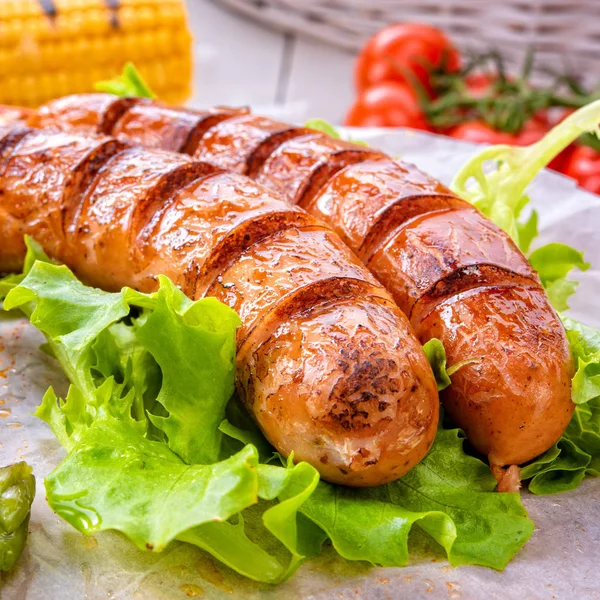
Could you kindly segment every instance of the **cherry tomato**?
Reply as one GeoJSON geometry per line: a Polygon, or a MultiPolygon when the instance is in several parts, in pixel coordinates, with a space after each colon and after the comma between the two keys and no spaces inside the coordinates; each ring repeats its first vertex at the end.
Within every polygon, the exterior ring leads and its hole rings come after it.
{"type": "Polygon", "coordinates": [[[477,98],[481,98],[489,94],[497,78],[497,74],[482,72],[477,72],[469,74],[464,80],[464,83],[470,96],[477,98]]]}
{"type": "Polygon", "coordinates": [[[579,186],[592,192],[600,195],[600,152],[588,146],[578,145],[573,148],[563,172],[567,175],[573,178],[577,181],[579,186]]]}
{"type": "Polygon", "coordinates": [[[570,161],[573,152],[575,147],[572,143],[551,160],[547,167],[548,168],[561,173],[565,173],[566,168],[570,161]]]}
{"type": "Polygon", "coordinates": [[[499,144],[504,144],[522,146],[531,144],[537,141],[543,137],[547,131],[547,127],[542,121],[535,119],[527,121],[521,131],[516,134],[512,134],[495,130],[490,125],[483,121],[470,121],[459,125],[451,129],[447,134],[451,137],[476,143],[499,144]]]}
{"type": "Polygon", "coordinates": [[[407,71],[412,73],[426,89],[431,89],[429,72],[444,65],[447,72],[457,71],[460,66],[460,54],[443,32],[430,25],[415,23],[397,23],[382,29],[370,39],[359,54],[355,67],[355,82],[357,90],[361,92],[373,85],[386,81],[411,82],[406,76],[407,71]]]}
{"type": "Polygon", "coordinates": [[[359,96],[351,107],[345,119],[345,124],[349,126],[398,127],[405,127],[424,130],[431,130],[429,126],[413,89],[402,83],[387,81],[370,87],[359,96]]]}

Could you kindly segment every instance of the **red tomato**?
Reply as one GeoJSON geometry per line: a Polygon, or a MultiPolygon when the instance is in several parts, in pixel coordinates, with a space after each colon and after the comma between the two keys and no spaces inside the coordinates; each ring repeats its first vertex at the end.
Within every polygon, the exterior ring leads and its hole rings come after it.
{"type": "Polygon", "coordinates": [[[360,95],[351,107],[345,119],[345,124],[349,126],[376,127],[406,127],[415,129],[430,130],[429,126],[414,91],[404,83],[386,81],[369,88],[360,95]]]}
{"type": "Polygon", "coordinates": [[[492,73],[476,72],[477,73],[472,73],[467,76],[464,81],[467,90],[472,97],[477,98],[482,98],[488,94],[497,79],[497,75],[492,73]]]}
{"type": "Polygon", "coordinates": [[[556,171],[561,173],[565,173],[565,171],[571,159],[571,156],[575,148],[575,145],[570,145],[561,152],[548,164],[548,168],[556,171]]]}
{"type": "Polygon", "coordinates": [[[430,25],[415,23],[397,23],[389,26],[381,30],[370,39],[359,54],[355,67],[355,82],[357,90],[361,92],[372,85],[387,81],[410,82],[404,73],[410,72],[421,82],[426,89],[430,89],[429,71],[444,65],[447,72],[457,71],[460,66],[460,54],[443,32],[430,25]]]}
{"type": "MultiPolygon", "coordinates": [[[[575,149],[575,145],[571,144],[561,152],[548,164],[548,168],[564,174],[565,170],[570,161],[571,155],[575,149]]],[[[550,129],[558,124],[575,111],[574,108],[559,107],[554,107],[545,111],[548,125],[548,129],[550,129]]]]}
{"type": "Polygon", "coordinates": [[[495,130],[490,125],[483,121],[472,121],[461,124],[451,129],[447,134],[451,137],[476,143],[499,144],[504,144],[522,146],[531,144],[537,141],[543,137],[547,131],[547,128],[542,121],[535,119],[527,121],[521,131],[516,134],[512,134],[495,130]]]}
{"type": "Polygon", "coordinates": [[[592,192],[600,195],[600,152],[588,146],[575,146],[566,164],[563,172],[577,181],[579,186],[592,192]]]}

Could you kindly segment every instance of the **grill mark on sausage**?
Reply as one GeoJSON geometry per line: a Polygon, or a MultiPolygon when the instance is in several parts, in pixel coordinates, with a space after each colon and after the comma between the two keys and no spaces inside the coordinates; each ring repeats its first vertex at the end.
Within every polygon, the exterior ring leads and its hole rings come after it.
{"type": "Polygon", "coordinates": [[[98,126],[98,132],[107,135],[111,135],[118,121],[130,110],[135,106],[142,104],[147,104],[151,102],[149,99],[137,97],[126,97],[124,98],[118,98],[111,104],[107,107],[103,115],[100,115],[100,118],[98,126]]]}
{"type": "Polygon", "coordinates": [[[370,152],[364,149],[357,149],[353,150],[342,150],[329,155],[326,159],[312,174],[299,193],[296,203],[303,208],[307,206],[318,193],[329,181],[335,174],[348,166],[376,158],[381,153],[375,152],[370,152]]]}
{"type": "Polygon", "coordinates": [[[36,130],[26,127],[17,127],[15,128],[8,128],[4,130],[6,133],[0,140],[0,176],[3,175],[8,161],[11,155],[18,147],[21,142],[28,136],[36,133],[36,130]]]}
{"type": "Polygon", "coordinates": [[[135,246],[138,251],[150,241],[152,229],[157,220],[163,215],[176,193],[198,180],[222,173],[222,170],[209,164],[201,162],[193,162],[175,168],[170,172],[162,176],[149,191],[147,195],[137,204],[132,223],[132,240],[136,239],[135,246]]]}
{"type": "Polygon", "coordinates": [[[534,279],[497,265],[480,263],[475,265],[456,268],[451,274],[435,282],[412,306],[408,315],[414,326],[425,318],[440,304],[449,300],[453,297],[468,291],[485,287],[498,288],[504,288],[515,287],[520,288],[543,289],[540,283],[534,279]]]}
{"type": "Polygon", "coordinates": [[[224,108],[220,111],[206,114],[189,133],[186,139],[180,148],[180,152],[194,156],[198,150],[204,137],[210,129],[222,122],[246,113],[244,108],[236,109],[232,109],[224,108]]]}
{"type": "Polygon", "coordinates": [[[110,138],[100,145],[94,148],[77,164],[65,186],[61,210],[63,234],[65,238],[72,234],[79,217],[81,207],[86,191],[93,185],[94,179],[108,161],[114,156],[129,146],[126,144],[110,138]]]}
{"type": "Polygon", "coordinates": [[[329,302],[336,302],[342,299],[369,296],[376,298],[379,302],[391,304],[390,300],[384,296],[383,290],[364,280],[347,277],[332,277],[311,283],[283,296],[281,300],[249,330],[245,339],[238,349],[238,356],[242,357],[246,354],[253,351],[271,336],[280,323],[284,322],[294,316],[312,310],[329,302]]]}
{"type": "Polygon", "coordinates": [[[220,274],[225,270],[246,250],[256,243],[281,231],[292,227],[301,228],[315,227],[314,219],[305,213],[283,209],[261,214],[253,218],[242,222],[230,231],[212,250],[210,255],[203,264],[199,266],[193,261],[190,267],[197,272],[197,280],[202,282],[201,288],[196,283],[192,298],[196,299],[205,295],[207,291],[214,283],[220,274]]]}
{"type": "Polygon", "coordinates": [[[393,203],[385,207],[383,211],[378,215],[377,219],[370,229],[357,251],[359,258],[367,263],[376,251],[385,245],[392,235],[402,226],[407,224],[414,219],[423,215],[448,209],[469,207],[473,206],[454,195],[432,194],[419,195],[415,194],[399,198],[393,203]]]}
{"type": "Polygon", "coordinates": [[[261,142],[254,150],[247,161],[246,173],[250,178],[254,178],[270,155],[280,146],[291,139],[314,133],[314,130],[298,127],[291,127],[271,135],[261,142]]]}

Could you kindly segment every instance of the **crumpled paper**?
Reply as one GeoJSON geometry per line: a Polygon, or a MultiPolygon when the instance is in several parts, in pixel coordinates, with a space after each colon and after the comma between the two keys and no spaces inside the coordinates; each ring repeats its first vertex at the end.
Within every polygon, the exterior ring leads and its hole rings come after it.
{"type": "MultiPolygon", "coordinates": [[[[28,546],[17,567],[0,581],[1,600],[141,599],[154,600],[196,597],[208,598],[335,599],[364,598],[379,600],[390,598],[507,599],[600,598],[600,576],[598,546],[600,538],[600,480],[586,480],[576,491],[549,497],[539,497],[523,492],[523,500],[537,528],[531,539],[503,573],[476,567],[451,568],[433,542],[422,536],[415,536],[415,556],[406,568],[374,568],[364,563],[351,563],[339,558],[331,548],[326,548],[322,556],[304,565],[292,579],[278,587],[256,584],[237,575],[197,548],[174,542],[162,553],[140,552],[120,534],[108,532],[86,538],[52,513],[45,500],[43,479],[65,455],[46,425],[31,415],[49,384],[64,392],[67,384],[55,362],[37,349],[43,337],[19,316],[0,312],[0,465],[26,459],[33,467],[39,485],[33,507],[28,546]]],[[[571,302],[571,316],[600,328],[600,313],[597,309],[600,286],[600,197],[578,189],[570,179],[545,171],[530,188],[534,207],[539,210],[541,235],[538,244],[559,240],[584,251],[594,266],[587,272],[574,274],[581,284],[571,302]]],[[[447,182],[477,149],[471,144],[411,131],[361,130],[360,137],[447,182]]]]}

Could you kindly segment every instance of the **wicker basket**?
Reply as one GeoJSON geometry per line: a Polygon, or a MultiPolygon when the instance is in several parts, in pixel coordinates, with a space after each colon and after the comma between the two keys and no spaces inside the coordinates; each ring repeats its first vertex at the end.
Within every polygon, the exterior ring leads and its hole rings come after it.
{"type": "Polygon", "coordinates": [[[448,33],[456,44],[464,51],[499,50],[509,68],[515,69],[522,65],[528,47],[536,48],[536,66],[538,78],[543,78],[548,69],[579,75],[587,83],[594,85],[600,80],[600,0],[465,0],[459,1],[439,0],[215,0],[248,16],[288,32],[314,37],[353,52],[357,51],[369,36],[382,27],[396,21],[426,22],[438,26],[448,33]]]}

